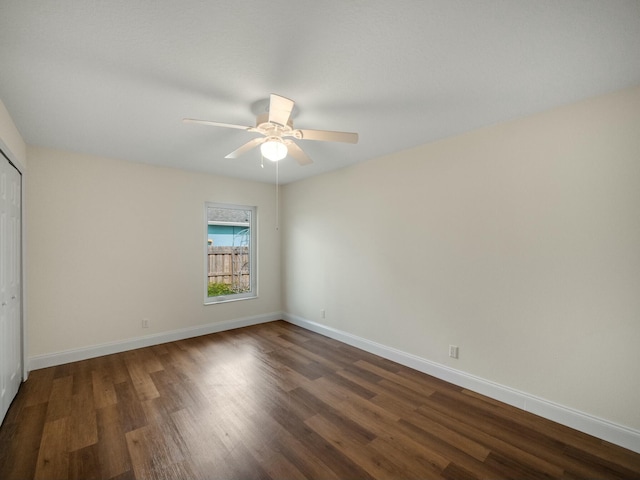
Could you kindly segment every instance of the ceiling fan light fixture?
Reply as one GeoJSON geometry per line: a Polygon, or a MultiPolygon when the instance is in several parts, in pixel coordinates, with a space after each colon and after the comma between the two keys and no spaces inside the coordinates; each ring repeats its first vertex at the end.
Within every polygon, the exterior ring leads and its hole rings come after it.
{"type": "Polygon", "coordinates": [[[269,160],[276,162],[285,158],[288,152],[287,146],[283,142],[281,138],[273,137],[261,144],[260,149],[263,156],[269,160]]]}

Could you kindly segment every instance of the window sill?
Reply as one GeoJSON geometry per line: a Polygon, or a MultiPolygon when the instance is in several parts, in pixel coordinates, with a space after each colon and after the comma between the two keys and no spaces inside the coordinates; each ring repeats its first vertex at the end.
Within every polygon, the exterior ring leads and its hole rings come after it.
{"type": "Polygon", "coordinates": [[[256,295],[251,295],[251,296],[231,298],[223,296],[217,297],[215,296],[216,300],[205,300],[204,304],[205,306],[209,305],[213,305],[223,303],[227,303],[248,300],[256,299],[259,297],[256,295]]]}

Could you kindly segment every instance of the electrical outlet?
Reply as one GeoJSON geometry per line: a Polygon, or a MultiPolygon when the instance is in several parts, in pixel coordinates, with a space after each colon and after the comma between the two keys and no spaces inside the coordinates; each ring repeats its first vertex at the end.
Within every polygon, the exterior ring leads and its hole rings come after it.
{"type": "Polygon", "coordinates": [[[142,321],[142,328],[149,328],[149,319],[147,318],[143,318],[142,321]]]}
{"type": "Polygon", "coordinates": [[[458,359],[459,355],[459,347],[454,345],[449,345],[449,357],[456,359],[458,359]]]}
{"type": "Polygon", "coordinates": [[[322,319],[323,319],[327,316],[326,315],[325,309],[321,309],[320,314],[322,319]]]}

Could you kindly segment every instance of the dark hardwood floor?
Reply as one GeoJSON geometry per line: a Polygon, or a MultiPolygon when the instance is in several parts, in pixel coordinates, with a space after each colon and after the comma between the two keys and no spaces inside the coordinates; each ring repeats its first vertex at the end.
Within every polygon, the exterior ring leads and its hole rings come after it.
{"type": "Polygon", "coordinates": [[[0,479],[210,479],[292,479],[447,478],[451,479],[548,478],[640,478],[640,455],[508,406],[319,335],[280,321],[34,371],[19,391],[0,430],[0,479]]]}

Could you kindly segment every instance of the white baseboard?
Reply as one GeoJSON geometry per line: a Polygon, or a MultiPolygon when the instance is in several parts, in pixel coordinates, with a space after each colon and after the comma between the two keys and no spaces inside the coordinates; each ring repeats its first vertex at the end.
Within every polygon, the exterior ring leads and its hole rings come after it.
{"type": "Polygon", "coordinates": [[[291,323],[396,362],[414,369],[521,409],[636,452],[640,454],[640,431],[611,422],[497,383],[449,367],[336,329],[286,313],[281,318],[291,323]]]}
{"type": "Polygon", "coordinates": [[[446,381],[575,429],[636,452],[640,454],[640,432],[535,396],[449,367],[397,349],[290,314],[279,312],[242,318],[166,332],[114,342],[30,357],[29,362],[29,371],[121,352],[233,329],[283,319],[291,323],[396,362],[446,381]]]}
{"type": "Polygon", "coordinates": [[[165,332],[129,339],[47,354],[29,357],[29,370],[34,370],[116,353],[204,335],[282,319],[282,311],[269,314],[247,317],[165,332]]]}

